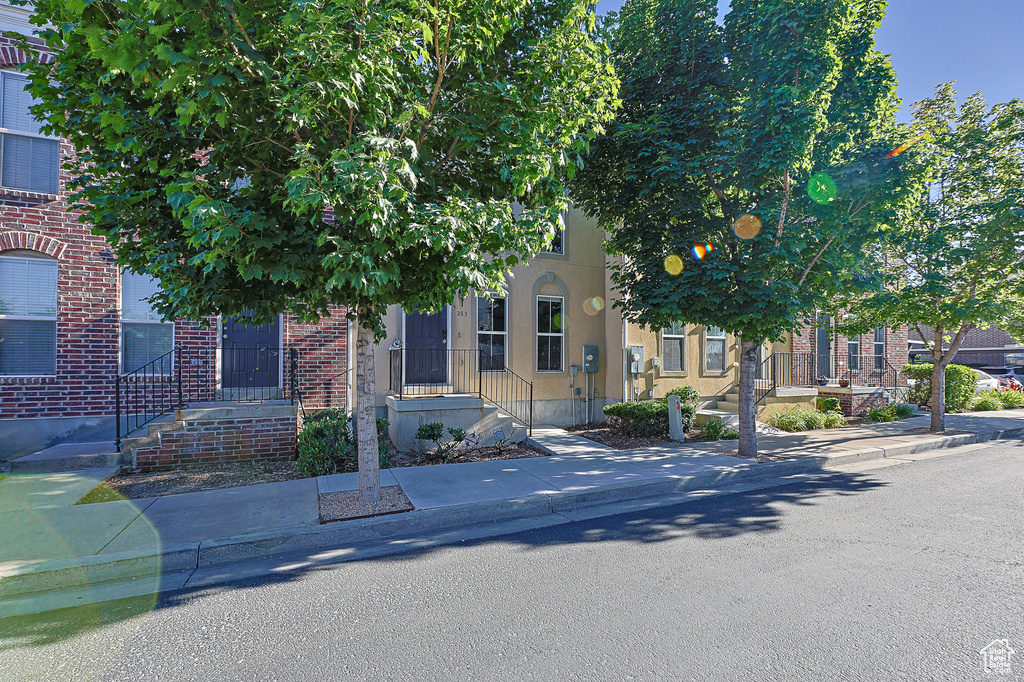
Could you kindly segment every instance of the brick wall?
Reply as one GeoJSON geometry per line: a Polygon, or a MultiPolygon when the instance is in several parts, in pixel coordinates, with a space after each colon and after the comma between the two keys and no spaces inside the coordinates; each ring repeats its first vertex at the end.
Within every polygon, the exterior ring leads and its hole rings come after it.
{"type": "MultiPolygon", "coordinates": [[[[1005,353],[1016,352],[1023,345],[1016,341],[1006,332],[1001,329],[994,323],[989,323],[986,327],[973,329],[966,334],[960,349],[952,361],[958,364],[1002,366],[1005,362],[1004,353],[999,351],[971,352],[974,348],[997,348],[1008,347],[1005,353]]],[[[929,341],[933,340],[934,329],[930,327],[921,327],[929,341]]],[[[931,352],[920,352],[920,361],[925,362],[932,362],[931,352]]],[[[910,337],[916,340],[921,339],[917,331],[912,330],[910,337]]]]}
{"type": "Polygon", "coordinates": [[[885,407],[889,402],[884,393],[859,394],[832,390],[822,387],[819,391],[819,397],[830,397],[839,399],[841,412],[848,417],[863,415],[869,407],[885,407]]]}
{"type": "Polygon", "coordinates": [[[296,444],[296,416],[284,417],[241,418],[186,422],[183,430],[161,432],[159,444],[138,448],[135,453],[135,467],[143,471],[159,471],[187,465],[211,465],[252,460],[273,461],[287,461],[295,458],[296,444]]]}
{"type": "Polygon", "coordinates": [[[299,370],[299,388],[304,408],[315,409],[334,407],[344,407],[350,404],[348,397],[348,387],[350,380],[348,365],[348,321],[345,307],[332,307],[330,317],[322,319],[318,325],[299,324],[295,317],[286,317],[284,335],[286,346],[295,348],[298,352],[299,370]]]}
{"type": "MultiPolygon", "coordinates": [[[[908,361],[908,327],[900,327],[896,331],[885,329],[885,357],[891,367],[896,370],[899,381],[904,384],[906,377],[898,371],[908,361]]],[[[878,376],[872,376],[875,365],[874,331],[859,336],[859,365],[861,369],[853,374],[853,383],[863,385],[870,383],[878,383],[878,376]]],[[[806,326],[792,334],[791,351],[796,354],[813,354],[817,352],[817,329],[812,326],[806,326]]],[[[832,354],[845,364],[851,351],[850,338],[835,333],[832,354]]],[[[797,363],[794,362],[794,383],[797,379],[797,363]]]]}

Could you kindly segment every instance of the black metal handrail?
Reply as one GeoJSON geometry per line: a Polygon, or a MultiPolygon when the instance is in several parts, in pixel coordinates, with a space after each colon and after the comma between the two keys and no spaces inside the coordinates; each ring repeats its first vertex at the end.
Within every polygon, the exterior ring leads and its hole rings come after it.
{"type": "Polygon", "coordinates": [[[259,348],[208,348],[179,346],[135,370],[115,376],[115,403],[116,445],[119,452],[123,438],[171,411],[201,402],[255,402],[288,398],[293,405],[301,396],[299,388],[299,357],[297,349],[259,348]]]}
{"type": "Polygon", "coordinates": [[[389,356],[389,392],[398,399],[444,395],[477,395],[480,399],[493,404],[532,431],[533,411],[533,384],[507,367],[503,358],[493,356],[479,349],[427,349],[391,348],[389,356]]]}
{"type": "Polygon", "coordinates": [[[881,355],[833,354],[775,352],[763,360],[756,369],[755,390],[755,405],[761,403],[779,386],[809,387],[818,386],[823,378],[828,383],[845,381],[848,386],[875,386],[887,391],[894,400],[900,398],[900,389],[905,387],[900,383],[898,370],[893,367],[886,357],[881,355]]]}

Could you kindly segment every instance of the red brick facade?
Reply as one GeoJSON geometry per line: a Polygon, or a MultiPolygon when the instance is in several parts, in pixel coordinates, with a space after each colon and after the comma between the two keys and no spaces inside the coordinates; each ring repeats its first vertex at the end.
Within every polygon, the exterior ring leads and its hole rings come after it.
{"type": "MultiPolygon", "coordinates": [[[[90,233],[90,227],[78,221],[79,212],[68,210],[70,176],[62,164],[74,155],[73,147],[64,140],[60,145],[59,194],[45,194],[0,188],[0,255],[31,251],[57,260],[56,365],[54,374],[23,376],[0,376],[0,428],[17,420],[96,417],[109,419],[112,440],[115,409],[115,377],[119,370],[121,334],[121,275],[111,248],[103,238],[90,233]]],[[[301,325],[286,315],[281,322],[282,346],[299,350],[299,385],[305,409],[348,404],[348,323],[344,308],[338,308],[319,325],[301,325]]],[[[208,358],[216,348],[221,331],[213,318],[206,324],[177,320],[174,329],[174,343],[189,349],[205,350],[208,358]]],[[[0,68],[10,68],[25,59],[10,38],[0,32],[0,68]]],[[[240,424],[231,432],[266,440],[259,429],[240,424]]],[[[272,453],[277,453],[283,435],[274,434],[272,453]]],[[[281,376],[282,388],[287,389],[287,362],[281,376]]],[[[289,452],[294,456],[294,421],[289,452]]],[[[227,431],[219,442],[227,443],[227,431]]]]}
{"type": "MultiPolygon", "coordinates": [[[[859,352],[856,346],[851,347],[850,338],[836,333],[831,334],[832,342],[831,355],[844,365],[840,368],[820,373],[838,377],[848,373],[852,376],[854,385],[865,385],[878,382],[871,371],[875,369],[875,335],[873,331],[859,336],[859,352]],[[849,370],[845,366],[852,351],[859,359],[859,370],[849,370]]],[[[905,382],[905,377],[898,371],[908,360],[908,328],[900,327],[896,330],[884,329],[884,356],[889,366],[896,371],[901,382],[905,382]]],[[[818,329],[808,325],[799,332],[792,335],[790,351],[796,354],[816,354],[818,329]]]]}
{"type": "Polygon", "coordinates": [[[140,447],[135,454],[135,467],[143,471],[161,471],[187,465],[211,465],[257,459],[268,461],[285,461],[294,459],[296,447],[296,421],[294,417],[279,417],[226,419],[190,422],[180,431],[168,431],[161,433],[159,443],[148,447],[140,447]]]}

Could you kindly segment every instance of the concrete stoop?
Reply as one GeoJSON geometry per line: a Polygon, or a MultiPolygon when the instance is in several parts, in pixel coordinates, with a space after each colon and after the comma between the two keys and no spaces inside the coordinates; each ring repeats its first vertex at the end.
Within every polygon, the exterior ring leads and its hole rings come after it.
{"type": "Polygon", "coordinates": [[[447,428],[463,428],[467,433],[467,444],[473,447],[493,446],[500,435],[506,442],[521,442],[527,438],[527,429],[501,408],[474,395],[445,395],[425,397],[407,397],[400,400],[391,395],[386,398],[389,422],[389,436],[396,447],[402,452],[422,452],[432,444],[414,438],[419,426],[434,422],[441,422],[446,428],[444,441],[449,439],[447,428]]]}
{"type": "Polygon", "coordinates": [[[126,463],[134,468],[152,468],[154,462],[161,462],[161,466],[204,463],[208,460],[231,461],[264,458],[281,459],[289,448],[293,457],[298,408],[285,399],[259,403],[199,403],[160,417],[142,427],[143,433],[122,439],[122,454],[126,463]],[[285,423],[283,431],[270,438],[260,424],[285,423]],[[290,445],[277,442],[290,434],[290,445]],[[263,453],[260,444],[265,440],[270,441],[263,453]],[[142,452],[147,453],[143,462],[140,457],[142,452]]]}
{"type": "Polygon", "coordinates": [[[114,442],[94,442],[90,443],[62,443],[10,461],[10,471],[11,475],[54,473],[97,469],[118,468],[131,462],[123,453],[118,453],[114,442]]]}
{"type": "MultiPolygon", "coordinates": [[[[818,395],[818,388],[804,387],[776,387],[757,407],[758,419],[763,421],[774,415],[796,407],[801,407],[811,410],[815,409],[815,402],[818,395]]],[[[717,401],[714,411],[725,413],[737,414],[739,406],[739,394],[734,388],[717,401]]]]}

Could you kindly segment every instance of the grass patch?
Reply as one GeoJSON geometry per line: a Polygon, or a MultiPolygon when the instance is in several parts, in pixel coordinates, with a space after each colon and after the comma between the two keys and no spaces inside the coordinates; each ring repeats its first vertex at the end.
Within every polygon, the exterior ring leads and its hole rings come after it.
{"type": "Polygon", "coordinates": [[[123,500],[127,498],[116,490],[110,487],[105,483],[101,483],[92,490],[76,502],[75,505],[80,505],[123,500]]]}

